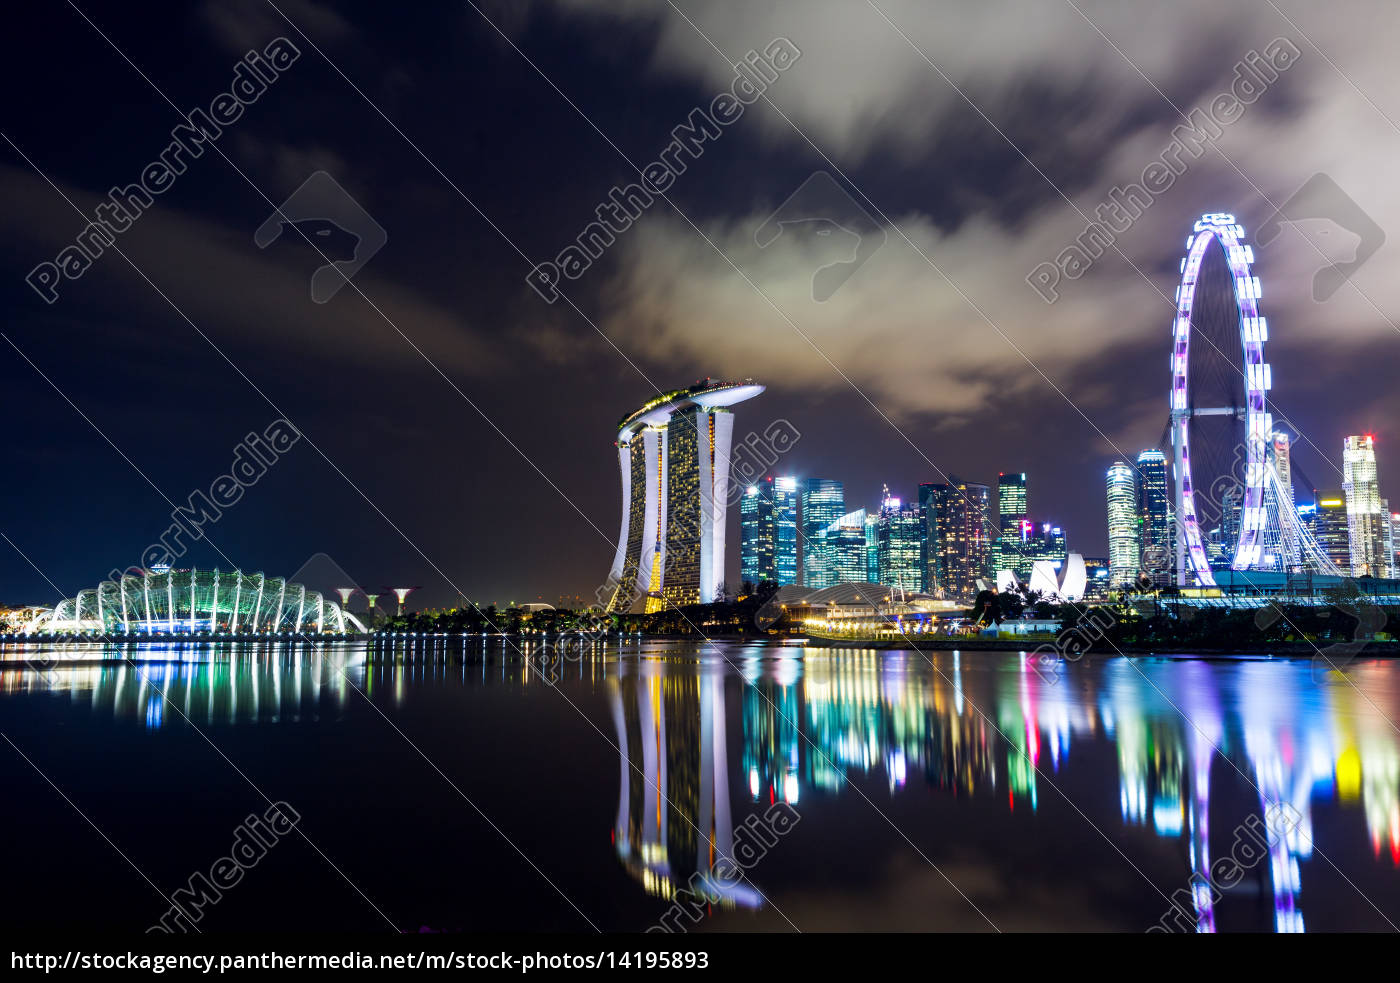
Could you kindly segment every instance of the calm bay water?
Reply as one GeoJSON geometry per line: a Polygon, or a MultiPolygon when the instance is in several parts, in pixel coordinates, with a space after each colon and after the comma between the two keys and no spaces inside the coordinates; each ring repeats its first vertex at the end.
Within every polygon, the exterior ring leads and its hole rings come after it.
{"type": "Polygon", "coordinates": [[[7,791],[5,916],[13,926],[145,929],[165,913],[171,893],[230,853],[244,819],[284,800],[302,818],[198,921],[200,930],[642,930],[662,919],[695,930],[1146,930],[1182,903],[1177,930],[1394,930],[1400,923],[1400,729],[1400,663],[1359,659],[1342,672],[1319,673],[1309,661],[1088,660],[1050,682],[1014,654],[886,652],[641,642],[565,665],[557,683],[498,649],[451,642],[452,663],[367,664],[364,646],[125,649],[133,661],[78,666],[76,649],[0,650],[0,773],[7,791]],[[685,918],[669,912],[672,892],[691,885],[723,898],[685,918]],[[13,660],[60,658],[48,669],[13,660]]]}

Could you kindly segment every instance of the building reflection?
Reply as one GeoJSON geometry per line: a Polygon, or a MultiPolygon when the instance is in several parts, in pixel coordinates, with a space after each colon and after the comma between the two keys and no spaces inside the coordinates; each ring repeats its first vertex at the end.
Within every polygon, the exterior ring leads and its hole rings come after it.
{"type": "Polygon", "coordinates": [[[998,795],[1010,809],[1039,809],[1043,785],[1068,764],[1075,740],[1107,739],[1116,752],[1122,822],[1182,843],[1190,870],[1185,872],[1197,931],[1215,932],[1218,891],[1212,887],[1213,849],[1228,850],[1231,830],[1211,831],[1211,780],[1253,790],[1259,815],[1292,817],[1269,841],[1268,858],[1248,874],[1272,895],[1275,931],[1303,931],[1302,872],[1313,851],[1313,809],[1318,802],[1335,800],[1342,808],[1361,806],[1373,853],[1400,865],[1400,736],[1369,693],[1390,691],[1397,670],[1383,662],[1353,670],[1371,678],[1314,685],[1307,663],[1244,664],[1228,674],[1204,663],[1107,662],[1099,673],[1069,674],[1052,684],[1023,664],[1018,671],[965,672],[964,655],[941,652],[919,667],[914,654],[812,651],[800,674],[759,673],[744,691],[742,759],[749,793],[756,800],[784,799],[818,808],[811,795],[838,794],[854,775],[882,774],[893,795],[919,775],[924,783],[961,795],[998,795]]]}
{"type": "Polygon", "coordinates": [[[89,661],[91,649],[68,653],[55,646],[47,646],[41,658],[0,660],[0,693],[46,692],[114,719],[139,721],[149,729],[184,726],[273,724],[342,715],[353,687],[365,684],[364,648],[337,646],[291,646],[255,643],[208,647],[170,645],[168,651],[154,647],[113,646],[109,655],[119,657],[130,647],[132,657],[98,663],[89,661]]]}
{"type": "Polygon", "coordinates": [[[1035,813],[1053,807],[1076,823],[1116,816],[1124,828],[1180,845],[1186,920],[1199,932],[1213,932],[1230,889],[1214,890],[1212,876],[1248,817],[1290,816],[1240,890],[1271,905],[1273,929],[1293,933],[1308,927],[1302,887],[1314,856],[1314,814],[1323,809],[1330,829],[1364,828],[1369,853],[1388,868],[1400,867],[1400,730],[1400,666],[1383,660],[1363,662],[1316,680],[1307,661],[1206,662],[1114,659],[1072,669],[1051,682],[1027,662],[977,654],[808,649],[803,658],[772,647],[709,646],[677,656],[666,645],[647,643],[565,666],[562,678],[547,678],[527,662],[479,654],[461,661],[364,662],[364,650],[245,646],[201,660],[11,668],[0,660],[0,692],[48,691],[105,714],[153,728],[197,724],[272,724],[339,716],[360,687],[370,697],[401,705],[414,686],[428,681],[593,692],[606,708],[618,754],[616,775],[607,779],[609,801],[616,792],[611,848],[627,873],[654,897],[700,892],[715,904],[758,907],[764,899],[748,874],[726,864],[754,813],[779,802],[814,811],[858,785],[904,796],[912,784],[950,796],[988,798],[1014,813],[1035,813]],[[1070,803],[1061,792],[1078,755],[1084,757],[1070,803]]]}
{"type": "Polygon", "coordinates": [[[670,899],[681,889],[714,905],[758,907],[763,897],[744,876],[737,860],[731,807],[725,669],[724,662],[701,664],[698,671],[678,672],[663,662],[643,659],[621,663],[606,684],[619,752],[618,802],[612,835],[615,852],[627,871],[652,895],[670,899]]]}

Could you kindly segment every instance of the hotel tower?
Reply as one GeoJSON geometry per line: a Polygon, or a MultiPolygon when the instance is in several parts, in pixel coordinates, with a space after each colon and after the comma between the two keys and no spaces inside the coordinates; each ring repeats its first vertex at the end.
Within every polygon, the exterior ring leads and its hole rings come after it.
{"type": "Polygon", "coordinates": [[[728,407],[760,394],[766,388],[749,380],[739,383],[717,382],[705,379],[686,389],[658,395],[620,421],[616,441],[622,488],[621,531],[608,583],[612,589],[606,607],[611,612],[658,611],[666,607],[713,602],[725,577],[725,530],[730,491],[730,471],[733,417],[728,407]]]}

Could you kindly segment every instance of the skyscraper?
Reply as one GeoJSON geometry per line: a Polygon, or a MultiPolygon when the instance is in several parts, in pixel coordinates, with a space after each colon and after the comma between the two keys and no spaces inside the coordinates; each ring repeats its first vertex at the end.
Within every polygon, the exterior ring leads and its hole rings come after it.
{"type": "Polygon", "coordinates": [[[1344,443],[1343,480],[1348,524],[1350,567],[1354,576],[1390,577],[1391,561],[1385,549],[1385,527],[1389,512],[1382,510],[1373,437],[1369,435],[1347,436],[1344,443]]]}
{"type": "Polygon", "coordinates": [[[1110,573],[1110,587],[1121,588],[1133,584],[1137,579],[1141,552],[1137,508],[1136,476],[1131,466],[1120,460],[1109,468],[1106,475],[1110,573]]]}
{"type": "Polygon", "coordinates": [[[796,479],[789,476],[767,476],[746,489],[740,501],[741,527],[741,580],[757,585],[760,581],[770,581],[780,585],[796,583],[796,516],[797,510],[796,479]]]}
{"type": "Polygon", "coordinates": [[[801,496],[803,539],[803,585],[812,588],[825,588],[837,584],[833,556],[825,549],[825,530],[845,514],[843,485],[839,480],[808,478],[801,496]]]}
{"type": "Polygon", "coordinates": [[[831,554],[836,584],[865,582],[867,571],[866,510],[860,509],[842,516],[824,530],[823,540],[831,554]]]}
{"type": "Polygon", "coordinates": [[[791,585],[799,583],[797,522],[798,506],[797,478],[792,476],[775,476],[772,483],[775,531],[776,535],[774,563],[775,580],[778,585],[791,585]]]}
{"type": "Polygon", "coordinates": [[[969,602],[977,593],[977,580],[990,580],[991,543],[990,488],[986,485],[959,481],[955,477],[952,484],[934,484],[929,486],[927,528],[930,533],[925,554],[935,580],[934,591],[949,599],[969,602]]]}
{"type": "Polygon", "coordinates": [[[980,483],[962,482],[957,485],[966,507],[966,538],[967,546],[961,578],[965,595],[974,597],[979,589],[978,580],[992,582],[991,553],[994,531],[991,519],[991,494],[989,486],[980,483]]]}
{"type": "Polygon", "coordinates": [[[1349,527],[1345,495],[1342,490],[1317,490],[1312,520],[1312,533],[1319,546],[1333,563],[1344,572],[1351,572],[1351,561],[1349,527]]]}
{"type": "Polygon", "coordinates": [[[1048,561],[1057,573],[1063,571],[1068,554],[1066,537],[1061,527],[1045,522],[1031,540],[1032,546],[1030,557],[1032,563],[1039,561],[1048,561]]]}
{"type": "Polygon", "coordinates": [[[1291,438],[1289,434],[1278,430],[1272,436],[1271,449],[1273,461],[1283,487],[1288,494],[1289,503],[1295,502],[1296,498],[1292,484],[1291,469],[1291,438]]]}
{"type": "Polygon", "coordinates": [[[878,584],[918,592],[922,583],[919,509],[915,506],[904,506],[900,499],[889,495],[887,487],[878,517],[877,546],[878,584]]]}
{"type": "Polygon", "coordinates": [[[879,514],[866,514],[865,521],[866,563],[864,581],[870,583],[878,583],[880,578],[879,569],[878,534],[879,514]]]}
{"type": "Polygon", "coordinates": [[[1019,537],[1022,522],[1028,518],[1028,493],[1026,473],[1003,474],[998,477],[998,499],[999,531],[1004,534],[1012,534],[1019,537]]]}
{"type": "Polygon", "coordinates": [[[705,379],[688,388],[658,395],[621,420],[616,439],[623,491],[621,532],[609,578],[608,611],[628,611],[642,597],[647,610],[659,610],[665,603],[686,604],[715,600],[725,569],[725,524],[729,492],[730,455],[733,418],[727,407],[762,393],[765,387],[746,381],[742,383],[715,383],[705,379]]]}
{"type": "Polygon", "coordinates": [[[772,579],[775,541],[772,499],[765,496],[758,485],[749,485],[740,501],[741,561],[741,580],[755,585],[766,579],[772,579]]]}
{"type": "Polygon", "coordinates": [[[1156,449],[1147,449],[1137,457],[1137,515],[1141,537],[1140,567],[1149,574],[1156,586],[1170,586],[1175,578],[1175,554],[1173,527],[1167,484],[1167,467],[1164,453],[1156,449]]]}

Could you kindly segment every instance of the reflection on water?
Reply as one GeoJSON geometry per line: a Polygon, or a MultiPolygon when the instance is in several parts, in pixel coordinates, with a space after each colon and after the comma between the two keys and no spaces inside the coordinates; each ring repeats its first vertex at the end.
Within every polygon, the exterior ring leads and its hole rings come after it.
{"type": "MultiPolygon", "coordinates": [[[[785,801],[806,817],[868,795],[905,799],[915,787],[937,796],[979,799],[1014,817],[1035,817],[1053,806],[1070,818],[1057,843],[1063,851],[1107,852],[1091,823],[1146,832],[1181,849],[1180,881],[1157,886],[1177,899],[1198,932],[1215,931],[1221,897],[1212,878],[1245,811],[1264,816],[1282,809],[1297,821],[1270,842],[1257,879],[1275,931],[1303,931],[1309,903],[1373,908],[1388,922],[1396,909],[1395,867],[1400,866],[1400,730],[1400,668],[1388,661],[1361,662],[1317,681],[1306,661],[1216,662],[1120,659],[1074,667],[1052,684],[1014,655],[900,652],[796,650],[730,645],[679,646],[645,643],[566,667],[565,678],[552,683],[531,672],[530,664],[498,658],[366,664],[363,648],[252,650],[172,663],[77,665],[44,672],[25,667],[0,671],[0,693],[59,694],[116,720],[170,728],[184,715],[196,724],[272,725],[355,717],[357,689],[404,712],[439,712],[404,703],[417,687],[493,687],[543,714],[558,709],[559,693],[594,710],[596,725],[616,746],[616,770],[589,777],[617,794],[615,815],[579,817],[580,850],[599,850],[598,821],[611,822],[610,854],[647,894],[667,899],[698,877],[721,907],[760,908],[784,886],[766,866],[754,872],[764,887],[717,864],[732,853],[754,811],[785,801]],[[1345,896],[1304,895],[1330,872],[1366,882],[1345,896]],[[1078,766],[1072,803],[1066,786],[1078,766]]],[[[873,811],[862,815],[871,839],[895,835],[873,811]]]]}
{"type": "Polygon", "coordinates": [[[244,645],[109,646],[105,650],[108,658],[122,661],[93,662],[94,648],[46,646],[24,654],[26,661],[9,652],[0,662],[0,694],[43,693],[68,697],[73,704],[87,704],[94,712],[120,719],[139,719],[150,729],[189,722],[197,726],[293,722],[343,714],[352,688],[363,684],[365,654],[362,646],[286,646],[259,643],[244,645]]]}

